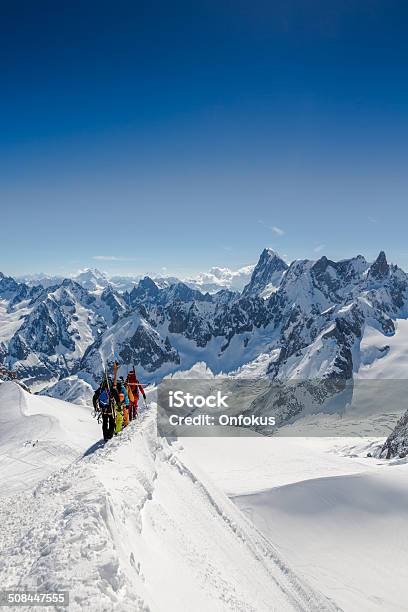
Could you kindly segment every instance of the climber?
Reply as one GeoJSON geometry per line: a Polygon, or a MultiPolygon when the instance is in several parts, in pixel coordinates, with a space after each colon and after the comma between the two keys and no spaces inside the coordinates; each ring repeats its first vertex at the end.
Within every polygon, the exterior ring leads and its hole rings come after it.
{"type": "Polygon", "coordinates": [[[117,374],[119,365],[117,361],[115,360],[113,365],[114,375],[112,387],[111,387],[114,391],[116,395],[117,399],[116,404],[115,427],[115,436],[122,431],[123,421],[123,405],[119,395],[118,386],[120,390],[117,379],[117,374]]]}
{"type": "Polygon", "coordinates": [[[100,414],[102,421],[102,431],[104,440],[106,441],[112,438],[115,430],[115,424],[116,394],[114,389],[110,388],[107,379],[104,379],[103,381],[95,392],[93,398],[93,404],[95,412],[100,414]]]}
{"type": "Polygon", "coordinates": [[[116,409],[115,426],[115,435],[116,435],[122,431],[123,423],[123,407],[121,403],[120,402],[116,409]]]}
{"type": "Polygon", "coordinates": [[[128,390],[128,394],[130,402],[129,405],[129,420],[135,419],[137,415],[138,409],[139,393],[140,391],[145,401],[146,401],[146,395],[144,389],[142,385],[137,378],[136,373],[134,367],[128,374],[126,382],[128,390]]]}
{"type": "Polygon", "coordinates": [[[119,398],[120,403],[122,408],[123,420],[123,427],[127,426],[129,422],[129,399],[123,377],[121,377],[117,383],[117,390],[119,398]]]}

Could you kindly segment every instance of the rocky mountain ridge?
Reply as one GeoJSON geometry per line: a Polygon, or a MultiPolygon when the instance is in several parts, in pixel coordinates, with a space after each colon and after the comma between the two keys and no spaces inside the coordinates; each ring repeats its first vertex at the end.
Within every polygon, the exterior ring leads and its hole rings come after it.
{"type": "Polygon", "coordinates": [[[20,283],[10,277],[0,276],[0,320],[3,331],[0,337],[0,363],[17,373],[33,390],[50,389],[64,380],[81,380],[92,387],[96,384],[104,368],[116,358],[122,363],[136,366],[146,381],[156,381],[165,375],[189,368],[200,360],[206,362],[212,371],[277,378],[339,378],[350,379],[359,368],[359,348],[366,326],[375,327],[384,337],[394,335],[396,319],[408,317],[408,275],[397,266],[389,264],[383,251],[371,265],[361,255],[336,262],[323,257],[316,261],[298,260],[289,265],[271,249],[264,249],[249,281],[241,293],[223,289],[215,293],[204,293],[181,282],[159,284],[146,276],[130,291],[118,292],[110,285],[97,291],[87,289],[70,278],[50,287],[20,283]]]}

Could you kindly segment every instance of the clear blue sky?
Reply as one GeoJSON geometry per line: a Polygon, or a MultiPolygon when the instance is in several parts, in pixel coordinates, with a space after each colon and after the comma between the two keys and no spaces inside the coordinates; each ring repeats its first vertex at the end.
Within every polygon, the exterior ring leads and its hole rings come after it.
{"type": "Polygon", "coordinates": [[[326,255],[335,259],[361,253],[371,259],[383,248],[392,260],[408,269],[407,214],[408,174],[408,3],[389,0],[296,0],[171,2],[105,1],[2,2],[0,30],[1,91],[0,96],[0,270],[13,274],[40,271],[66,273],[88,265],[115,273],[167,271],[181,275],[217,265],[237,266],[255,261],[264,246],[272,246],[290,259],[326,255]]]}

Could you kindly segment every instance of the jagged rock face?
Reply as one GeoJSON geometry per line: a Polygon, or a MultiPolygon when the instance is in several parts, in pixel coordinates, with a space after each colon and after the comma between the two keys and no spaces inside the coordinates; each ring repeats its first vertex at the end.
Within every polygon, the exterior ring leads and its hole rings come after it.
{"type": "Polygon", "coordinates": [[[35,381],[46,381],[55,377],[68,374],[68,367],[62,358],[56,354],[58,347],[64,347],[68,351],[74,351],[75,343],[68,330],[69,320],[53,302],[47,303],[41,303],[27,317],[22,327],[12,338],[9,344],[7,361],[17,371],[19,378],[35,381]]]}
{"type": "Polygon", "coordinates": [[[87,381],[93,380],[94,384],[98,383],[101,374],[106,368],[111,371],[114,360],[118,360],[124,369],[134,366],[138,369],[142,369],[145,375],[160,370],[164,365],[169,369],[176,369],[181,361],[177,351],[172,345],[170,339],[161,335],[136,311],[120,318],[118,322],[103,333],[93,345],[89,346],[82,359],[78,371],[84,375],[87,381]]]}
{"type": "Polygon", "coordinates": [[[88,347],[98,341],[99,336],[127,310],[121,296],[117,296],[111,289],[107,289],[98,299],[78,284],[70,279],[65,279],[59,286],[47,288],[33,287],[27,291],[25,285],[19,285],[9,305],[8,311],[15,317],[21,302],[24,306],[19,326],[8,342],[4,361],[31,385],[44,384],[48,381],[57,380],[78,370],[82,356],[88,347]],[[22,295],[26,298],[22,301],[15,298],[22,295]]]}
{"type": "Polygon", "coordinates": [[[93,300],[80,286],[67,280],[55,292],[49,293],[44,301],[37,300],[34,307],[24,321],[23,326],[18,330],[17,334],[33,352],[51,356],[55,354],[59,345],[71,352],[75,350],[75,328],[73,324],[77,319],[76,310],[79,303],[82,307],[92,305],[93,300]]]}
{"type": "Polygon", "coordinates": [[[348,260],[337,262],[331,261],[324,256],[311,267],[312,281],[314,285],[326,298],[332,302],[341,302],[347,294],[349,295],[355,285],[361,277],[361,273],[369,266],[361,256],[348,260]]]}
{"type": "Polygon", "coordinates": [[[388,276],[390,269],[384,251],[381,251],[378,256],[375,262],[371,266],[369,272],[369,276],[374,279],[379,280],[383,279],[388,276]]]}
{"type": "Polygon", "coordinates": [[[352,378],[353,369],[352,348],[356,338],[361,337],[361,328],[357,320],[353,321],[349,321],[344,318],[337,318],[332,328],[322,334],[322,341],[334,339],[334,343],[337,348],[332,367],[332,372],[335,377],[347,379],[352,378]]]}
{"type": "Polygon", "coordinates": [[[175,351],[168,340],[161,345],[161,340],[159,334],[143,325],[139,325],[135,333],[123,346],[119,354],[124,363],[129,365],[136,364],[140,365],[149,372],[157,370],[165,363],[171,362],[178,365],[180,361],[177,351],[175,351]]]}
{"type": "Polygon", "coordinates": [[[380,456],[388,459],[398,457],[403,458],[408,455],[408,410],[398,422],[394,430],[389,436],[381,449],[380,456]]]}
{"type": "Polygon", "coordinates": [[[186,312],[184,305],[177,303],[170,306],[166,309],[166,314],[168,315],[169,321],[168,331],[171,333],[182,334],[186,332],[188,321],[188,311],[186,312]]]}
{"type": "Polygon", "coordinates": [[[252,274],[249,284],[244,287],[243,294],[245,296],[262,296],[268,288],[272,289],[279,286],[283,273],[289,268],[285,261],[278,256],[278,254],[271,249],[266,248],[262,253],[258,262],[252,274]]]}
{"type": "Polygon", "coordinates": [[[28,287],[24,284],[20,285],[19,284],[19,289],[15,292],[14,297],[10,300],[8,308],[8,312],[13,312],[14,309],[22,302],[27,299],[30,295],[30,291],[28,287]]]}
{"type": "Polygon", "coordinates": [[[293,262],[284,276],[277,295],[271,296],[271,307],[276,299],[283,298],[283,302],[299,305],[302,310],[317,314],[336,304],[352,298],[355,292],[359,292],[364,282],[364,274],[369,265],[362,256],[338,262],[333,262],[324,256],[317,261],[301,260],[293,262]]]}
{"type": "Polygon", "coordinates": [[[16,380],[17,376],[16,372],[11,371],[7,369],[0,365],[0,381],[4,381],[2,382],[16,380]]]}
{"type": "Polygon", "coordinates": [[[304,261],[293,262],[284,276],[278,291],[270,297],[269,303],[274,328],[280,327],[281,331],[279,358],[271,364],[269,371],[272,376],[283,376],[322,375],[323,371],[319,366],[322,353],[325,357],[325,372],[334,376],[352,376],[354,364],[352,354],[354,348],[358,349],[364,323],[368,321],[376,324],[385,335],[392,335],[395,330],[393,319],[406,316],[408,299],[407,284],[408,276],[396,266],[390,266],[387,274],[380,282],[372,277],[369,264],[359,255],[353,259],[333,262],[324,257],[316,262],[304,261]],[[313,369],[307,365],[307,360],[314,364],[313,369]]]}
{"type": "Polygon", "coordinates": [[[43,353],[47,355],[51,355],[55,353],[59,343],[69,350],[73,351],[75,347],[74,341],[69,332],[70,317],[75,313],[74,304],[63,294],[62,306],[66,308],[63,310],[50,300],[44,303],[40,303],[27,319],[24,331],[24,339],[30,343],[30,349],[38,353],[43,353]]]}
{"type": "Polygon", "coordinates": [[[139,282],[138,286],[131,291],[129,295],[129,300],[132,305],[141,304],[148,302],[157,303],[159,296],[161,293],[160,289],[152,279],[147,276],[139,282]]]}
{"type": "Polygon", "coordinates": [[[19,361],[25,360],[31,353],[31,348],[27,345],[25,341],[19,333],[18,333],[13,336],[10,342],[8,348],[8,355],[14,356],[16,360],[19,361]]]}
{"type": "Polygon", "coordinates": [[[194,301],[187,307],[180,302],[176,302],[168,306],[165,310],[165,314],[169,321],[168,330],[169,333],[182,334],[187,338],[195,341],[198,347],[203,347],[212,339],[213,332],[209,322],[205,320],[194,301]]]}
{"type": "MultiPolygon", "coordinates": [[[[96,298],[80,285],[74,281],[70,279],[65,279],[61,285],[59,292],[59,298],[61,302],[65,299],[71,306],[73,303],[73,296],[82,304],[85,306],[90,306],[96,302],[96,298]]],[[[58,288],[56,291],[58,298],[58,288]]]]}
{"type": "Polygon", "coordinates": [[[177,283],[165,288],[162,294],[163,303],[167,304],[172,303],[176,301],[185,302],[206,302],[213,303],[213,298],[209,293],[204,294],[197,290],[192,289],[182,282],[177,283]]]}
{"type": "Polygon", "coordinates": [[[11,326],[13,333],[1,345],[2,362],[29,380],[55,380],[77,373],[97,381],[105,365],[113,362],[113,353],[152,376],[188,368],[207,351],[215,370],[230,371],[255,359],[261,354],[274,354],[266,370],[271,378],[352,378],[354,366],[353,355],[358,355],[359,345],[365,324],[375,325],[385,336],[395,333],[394,319],[408,316],[408,275],[396,266],[389,265],[382,252],[371,266],[362,256],[336,262],[323,257],[317,261],[299,260],[289,266],[273,251],[266,249],[262,254],[249,282],[242,294],[226,290],[207,295],[180,282],[158,284],[147,276],[129,293],[120,294],[111,287],[90,292],[69,278],[52,287],[28,287],[2,275],[0,279],[0,295],[13,322],[21,311],[20,324],[11,326]]]}
{"type": "Polygon", "coordinates": [[[184,283],[178,282],[168,286],[159,287],[151,278],[145,277],[130,293],[130,302],[133,306],[143,304],[148,304],[161,305],[165,306],[176,302],[187,303],[191,303],[192,301],[213,303],[213,296],[207,293],[203,294],[198,290],[192,289],[184,283]]]}
{"type": "Polygon", "coordinates": [[[18,379],[17,374],[16,372],[12,371],[9,370],[0,365],[0,385],[4,382],[12,381],[16,383],[22,387],[25,391],[30,392],[30,389],[22,381],[18,379]]]}
{"type": "Polygon", "coordinates": [[[165,311],[169,321],[168,332],[175,334],[183,334],[187,338],[196,342],[198,346],[205,346],[211,339],[213,335],[213,330],[210,324],[201,313],[195,302],[193,302],[187,307],[182,302],[177,302],[168,306],[165,311]]]}
{"type": "Polygon", "coordinates": [[[19,293],[23,293],[28,291],[28,287],[23,284],[19,284],[11,277],[7,277],[3,274],[1,274],[0,279],[0,299],[10,300],[14,300],[19,293]]]}
{"type": "Polygon", "coordinates": [[[222,291],[214,295],[202,294],[179,283],[175,286],[163,289],[154,289],[149,282],[149,293],[145,294],[146,280],[145,278],[140,292],[138,287],[133,296],[138,295],[136,306],[138,311],[154,328],[165,327],[169,334],[182,335],[195,343],[197,347],[205,347],[214,338],[222,336],[228,341],[236,334],[251,332],[254,328],[267,325],[270,319],[265,301],[258,297],[242,297],[236,293],[228,291],[222,291]],[[140,302],[140,295],[146,295],[145,302],[140,302]]]}
{"type": "Polygon", "coordinates": [[[188,313],[187,326],[185,332],[185,336],[189,339],[194,340],[199,347],[205,347],[208,342],[210,341],[213,336],[213,331],[209,321],[203,320],[200,312],[195,303],[192,303],[189,309],[188,313]]]}
{"type": "Polygon", "coordinates": [[[214,321],[214,334],[217,336],[224,336],[229,340],[236,334],[251,332],[256,328],[265,327],[271,319],[271,315],[263,299],[257,297],[251,298],[242,296],[236,299],[225,308],[218,308],[215,314],[214,321]]]}
{"type": "Polygon", "coordinates": [[[111,314],[111,319],[109,322],[110,324],[114,324],[118,321],[120,317],[125,315],[129,309],[124,300],[118,293],[112,290],[112,288],[108,287],[102,292],[101,297],[101,301],[107,305],[110,310],[111,314]]]}

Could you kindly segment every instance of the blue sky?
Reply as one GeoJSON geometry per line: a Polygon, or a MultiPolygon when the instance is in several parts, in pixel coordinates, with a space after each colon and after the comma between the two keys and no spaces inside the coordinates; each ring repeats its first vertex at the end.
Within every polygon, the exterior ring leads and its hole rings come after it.
{"type": "Polygon", "coordinates": [[[271,246],[291,259],[325,255],[335,259],[361,253],[371,259],[383,248],[391,260],[408,269],[407,221],[408,97],[408,4],[391,0],[322,0],[163,2],[40,2],[3,5],[0,29],[1,94],[0,99],[0,269],[11,274],[44,272],[67,273],[91,265],[112,273],[160,272],[164,266],[169,273],[188,274],[217,265],[236,267],[255,261],[264,246],[271,246]]]}

